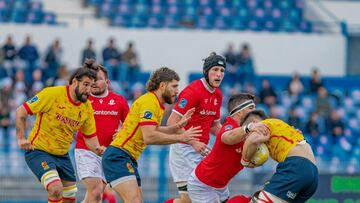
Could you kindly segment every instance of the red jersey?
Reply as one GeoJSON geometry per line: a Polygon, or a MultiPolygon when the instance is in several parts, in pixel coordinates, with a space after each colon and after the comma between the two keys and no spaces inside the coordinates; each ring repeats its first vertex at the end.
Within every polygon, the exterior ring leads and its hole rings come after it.
{"type": "Polygon", "coordinates": [[[219,88],[212,90],[209,88],[204,78],[194,81],[185,88],[179,95],[177,103],[174,107],[173,111],[181,116],[182,116],[191,108],[195,107],[195,111],[190,120],[184,128],[187,129],[191,127],[201,126],[202,132],[202,136],[200,137],[200,141],[207,144],[209,140],[210,129],[215,121],[220,119],[220,110],[222,102],[222,94],[219,88]]]}
{"type": "Polygon", "coordinates": [[[244,141],[234,145],[228,145],[222,142],[221,138],[224,132],[228,131],[237,127],[239,127],[238,123],[233,119],[228,116],[219,133],[216,137],[216,140],[213,147],[211,151],[199,164],[195,169],[195,173],[198,179],[205,184],[212,187],[219,188],[224,188],[235,175],[244,168],[241,164],[242,150],[244,141]]]}
{"type": "MultiPolygon", "coordinates": [[[[113,136],[118,128],[120,123],[124,122],[129,110],[129,107],[127,102],[122,96],[110,91],[109,91],[107,95],[103,97],[89,96],[89,99],[93,107],[96,126],[97,132],[96,131],[100,145],[107,146],[112,142],[113,136]]],[[[76,140],[76,144],[75,148],[80,149],[88,149],[85,143],[83,135],[81,131],[79,131],[76,140]]]]}

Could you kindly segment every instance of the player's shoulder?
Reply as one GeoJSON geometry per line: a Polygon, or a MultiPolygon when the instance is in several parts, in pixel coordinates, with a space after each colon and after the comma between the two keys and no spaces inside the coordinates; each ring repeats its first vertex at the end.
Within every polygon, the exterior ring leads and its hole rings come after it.
{"type": "Polygon", "coordinates": [[[53,95],[57,95],[62,94],[67,91],[66,86],[53,86],[51,87],[45,87],[41,92],[46,94],[53,95]]]}
{"type": "Polygon", "coordinates": [[[239,126],[235,120],[230,117],[227,117],[225,121],[222,125],[222,127],[224,131],[228,131],[233,129],[237,127],[239,127],[239,126]]]}
{"type": "Polygon", "coordinates": [[[265,124],[273,126],[283,126],[288,124],[286,123],[280,119],[274,118],[269,118],[262,121],[264,124],[265,124]]]}
{"type": "Polygon", "coordinates": [[[123,102],[127,102],[127,101],[123,96],[112,91],[109,91],[108,97],[112,99],[118,100],[123,102]]]}

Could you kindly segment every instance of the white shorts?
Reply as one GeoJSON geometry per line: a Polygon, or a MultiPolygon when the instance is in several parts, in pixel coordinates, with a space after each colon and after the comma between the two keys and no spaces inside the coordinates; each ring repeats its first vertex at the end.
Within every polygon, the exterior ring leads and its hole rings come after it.
{"type": "Polygon", "coordinates": [[[194,169],[203,158],[203,156],[197,152],[195,150],[191,145],[185,144],[172,144],[170,147],[169,159],[169,163],[170,169],[173,179],[175,183],[180,182],[187,182],[190,176],[190,175],[194,169]]]}
{"type": "Polygon", "coordinates": [[[194,172],[193,172],[190,177],[188,181],[188,194],[192,202],[193,203],[220,203],[228,199],[230,194],[228,188],[229,187],[219,188],[215,188],[207,185],[200,181],[196,176],[194,172]]]}
{"type": "Polygon", "coordinates": [[[83,149],[75,149],[75,155],[76,169],[78,176],[80,180],[91,177],[100,178],[106,183],[106,180],[103,172],[102,165],[102,158],[91,151],[83,149]]]}

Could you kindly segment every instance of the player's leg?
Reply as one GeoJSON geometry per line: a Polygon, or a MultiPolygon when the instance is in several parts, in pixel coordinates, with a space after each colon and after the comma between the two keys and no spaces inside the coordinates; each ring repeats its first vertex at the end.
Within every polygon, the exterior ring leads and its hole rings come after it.
{"type": "Polygon", "coordinates": [[[113,185],[112,186],[113,190],[117,192],[124,203],[141,203],[143,202],[142,197],[142,195],[140,187],[139,187],[136,179],[132,178],[130,178],[130,179],[122,181],[120,183],[113,185]]]}
{"type": "Polygon", "coordinates": [[[62,201],[62,194],[63,186],[58,172],[56,166],[55,162],[56,162],[55,158],[51,155],[45,152],[37,150],[30,150],[25,152],[25,160],[27,164],[30,169],[35,175],[44,187],[48,194],[48,202],[50,203],[54,202],[61,203],[62,201]]]}
{"type": "Polygon", "coordinates": [[[84,184],[86,189],[86,193],[83,203],[88,203],[92,202],[97,203],[101,203],[102,201],[102,196],[105,185],[102,179],[97,177],[90,177],[82,179],[82,183],[84,184]]]}
{"type": "Polygon", "coordinates": [[[116,200],[116,195],[114,191],[108,186],[106,186],[103,194],[103,201],[107,202],[108,203],[114,203],[118,202],[116,200]]]}
{"type": "Polygon", "coordinates": [[[102,169],[101,162],[101,158],[94,153],[88,150],[80,149],[75,149],[75,158],[77,173],[79,178],[85,186],[86,190],[85,199],[84,197],[83,203],[101,203],[102,199],[102,195],[105,187],[105,180],[102,169]]]}
{"type": "Polygon", "coordinates": [[[140,187],[141,183],[137,168],[137,162],[133,159],[123,150],[115,147],[109,146],[105,152],[102,159],[102,164],[105,177],[107,181],[115,192],[119,194],[124,203],[142,203],[142,195],[140,187]]]}
{"type": "Polygon", "coordinates": [[[309,188],[311,188],[312,194],[316,191],[316,187],[310,187],[313,185],[315,180],[317,185],[317,168],[312,162],[305,158],[296,156],[285,158],[285,161],[278,164],[275,173],[270,180],[268,184],[266,184],[263,191],[259,195],[259,199],[269,199],[275,202],[301,202],[297,200],[305,198],[304,202],[311,197],[303,193],[309,188]]]}
{"type": "Polygon", "coordinates": [[[76,201],[76,194],[78,190],[76,184],[75,170],[74,169],[71,162],[70,158],[68,154],[67,154],[63,156],[57,156],[55,157],[56,161],[56,166],[63,185],[63,194],[62,192],[63,198],[63,202],[66,203],[75,203],[76,201]]]}
{"type": "Polygon", "coordinates": [[[76,194],[78,190],[75,181],[66,181],[62,180],[63,188],[63,193],[62,191],[63,199],[63,203],[75,203],[76,201],[76,194]]]}
{"type": "Polygon", "coordinates": [[[192,203],[188,195],[187,186],[187,181],[190,175],[196,166],[202,159],[203,157],[193,149],[191,145],[183,144],[173,144],[170,148],[169,159],[169,163],[170,169],[173,179],[177,186],[180,197],[173,200],[174,203],[192,203]]]}

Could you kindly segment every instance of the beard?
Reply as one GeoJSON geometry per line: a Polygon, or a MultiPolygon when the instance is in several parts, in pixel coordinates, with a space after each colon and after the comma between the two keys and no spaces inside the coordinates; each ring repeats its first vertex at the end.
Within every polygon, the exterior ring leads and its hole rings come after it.
{"type": "Polygon", "coordinates": [[[106,88],[97,87],[93,89],[95,90],[91,92],[92,94],[98,96],[104,94],[106,90],[106,88]]]}
{"type": "Polygon", "coordinates": [[[171,104],[174,103],[174,99],[173,101],[170,91],[166,90],[165,90],[164,94],[162,96],[164,100],[167,104],[171,104]]]}
{"type": "Polygon", "coordinates": [[[76,98],[81,102],[84,103],[87,101],[88,97],[89,96],[83,93],[80,93],[79,88],[79,87],[78,85],[75,89],[76,98]]]}

